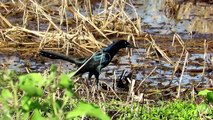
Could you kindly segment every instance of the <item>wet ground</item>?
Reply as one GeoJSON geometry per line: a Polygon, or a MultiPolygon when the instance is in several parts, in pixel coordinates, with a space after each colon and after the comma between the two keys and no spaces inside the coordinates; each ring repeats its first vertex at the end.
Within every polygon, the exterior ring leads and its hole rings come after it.
{"type": "MultiPolygon", "coordinates": [[[[149,74],[149,77],[144,81],[149,82],[153,85],[164,84],[162,85],[167,85],[171,82],[177,85],[181,75],[181,71],[177,71],[174,75],[174,66],[171,64],[163,57],[159,54],[156,54],[153,49],[149,54],[146,49],[140,48],[142,49],[136,49],[132,50],[132,55],[129,56],[125,55],[129,52],[127,50],[123,50],[118,56],[114,58],[113,62],[107,67],[103,69],[100,78],[101,81],[106,81],[110,82],[113,79],[118,79],[124,69],[127,74],[133,71],[133,75],[130,79],[140,80],[144,80],[149,74]]],[[[200,48],[200,50],[192,49],[191,47],[189,54],[186,67],[182,77],[182,84],[204,83],[208,83],[211,78],[212,80],[213,74],[212,59],[212,47],[205,56],[205,61],[204,59],[203,48],[200,48]],[[203,69],[205,70],[203,75],[203,69]],[[204,66],[205,63],[205,68],[204,66]]],[[[0,55],[1,68],[6,68],[14,70],[21,72],[41,72],[50,68],[51,64],[55,64],[58,66],[58,70],[62,71],[66,73],[76,69],[74,65],[68,62],[60,60],[53,60],[45,58],[41,56],[37,56],[37,58],[32,58],[24,59],[26,58],[21,58],[17,55],[18,56],[8,56],[0,55]]],[[[163,48],[165,47],[161,46],[167,53],[171,59],[174,63],[179,61],[181,54],[181,50],[172,50],[168,51],[168,48],[163,48]]],[[[182,68],[184,63],[185,57],[183,57],[180,61],[179,67],[182,68]]],[[[87,74],[83,75],[86,79],[87,74]]],[[[138,45],[143,44],[141,41],[138,45]]],[[[168,42],[167,44],[172,44],[168,42]]]]}
{"type": "MultiPolygon", "coordinates": [[[[138,14],[141,18],[142,22],[142,28],[145,32],[150,33],[158,37],[154,37],[158,44],[165,52],[173,62],[177,62],[180,58],[182,52],[179,44],[172,45],[172,37],[174,33],[178,33],[184,40],[187,45],[187,49],[189,53],[186,66],[182,76],[181,75],[181,70],[174,73],[174,68],[165,58],[160,55],[156,54],[156,50],[151,49],[149,53],[149,44],[142,40],[138,40],[137,44],[140,49],[134,50],[132,51],[132,55],[130,56],[125,55],[126,51],[123,51],[121,57],[117,57],[109,66],[104,69],[100,77],[100,81],[110,81],[115,78],[117,78],[124,70],[128,73],[133,70],[133,75],[132,79],[139,80],[144,80],[149,74],[149,77],[144,81],[152,83],[153,85],[164,84],[166,85],[172,82],[172,84],[177,84],[181,77],[182,77],[182,84],[203,83],[207,83],[206,85],[208,86],[213,77],[212,67],[213,57],[212,59],[213,51],[212,41],[213,39],[213,9],[212,5],[204,3],[198,3],[196,6],[191,3],[185,3],[179,8],[179,12],[175,16],[172,16],[167,13],[170,9],[165,10],[166,6],[164,5],[166,4],[164,0],[144,0],[140,1],[135,1],[134,4],[136,7],[138,14]],[[204,40],[207,39],[208,46],[207,50],[207,54],[204,54],[204,40]],[[159,4],[152,4],[156,2],[159,4]],[[167,36],[166,39],[163,37],[167,36]],[[154,71],[151,73],[152,69],[154,71]]],[[[42,58],[32,58],[28,59],[19,57],[19,55],[7,56],[2,53],[0,56],[0,68],[2,69],[6,68],[16,70],[22,72],[29,72],[27,71],[36,72],[41,72],[49,68],[51,64],[56,64],[61,71],[68,72],[75,69],[75,66],[67,62],[59,60],[53,60],[42,58]]],[[[184,55],[180,62],[180,68],[182,68],[184,64],[185,57],[184,55]]],[[[130,15],[134,16],[132,9],[127,9],[130,15]]]]}

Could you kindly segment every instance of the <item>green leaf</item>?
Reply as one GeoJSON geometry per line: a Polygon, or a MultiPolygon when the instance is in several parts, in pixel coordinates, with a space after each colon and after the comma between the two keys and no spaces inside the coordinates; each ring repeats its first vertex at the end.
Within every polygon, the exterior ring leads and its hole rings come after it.
{"type": "Polygon", "coordinates": [[[35,109],[32,117],[31,120],[44,120],[46,118],[43,118],[38,110],[39,109],[35,109]]]}
{"type": "Polygon", "coordinates": [[[61,108],[63,104],[63,100],[56,100],[55,104],[57,109],[60,109],[61,108]]]}
{"type": "Polygon", "coordinates": [[[26,80],[32,81],[33,84],[38,84],[36,85],[42,86],[44,83],[42,75],[39,73],[30,73],[28,74],[19,76],[19,80],[22,82],[28,81],[26,80]]]}
{"type": "Polygon", "coordinates": [[[30,110],[30,106],[31,102],[32,102],[28,96],[23,96],[25,97],[22,97],[21,101],[21,105],[24,110],[29,111],[30,110]]]}
{"type": "Polygon", "coordinates": [[[201,91],[197,94],[200,96],[207,96],[208,91],[209,92],[213,92],[211,91],[206,89],[201,91]]]}
{"type": "Polygon", "coordinates": [[[50,66],[50,71],[53,72],[57,72],[57,66],[53,64],[50,66]]]}
{"type": "Polygon", "coordinates": [[[209,102],[213,102],[213,92],[208,92],[206,97],[209,102]]]}
{"type": "Polygon", "coordinates": [[[207,104],[203,103],[199,105],[198,108],[199,111],[204,112],[206,111],[208,107],[207,104]]]}
{"type": "Polygon", "coordinates": [[[13,96],[11,92],[7,89],[3,89],[1,93],[2,98],[6,99],[4,100],[8,100],[12,99],[13,96]]]}
{"type": "Polygon", "coordinates": [[[50,74],[48,76],[48,80],[47,81],[51,82],[52,81],[56,78],[57,74],[57,67],[53,64],[52,66],[51,64],[50,70],[50,74]]]}
{"type": "Polygon", "coordinates": [[[28,120],[30,116],[30,112],[24,112],[21,118],[21,119],[26,120],[28,120]]]}
{"type": "Polygon", "coordinates": [[[88,115],[91,116],[98,118],[102,120],[110,120],[110,117],[103,112],[98,106],[91,104],[83,102],[80,102],[77,108],[67,114],[66,118],[69,119],[80,116],[84,116],[88,115]]]}
{"type": "Polygon", "coordinates": [[[65,93],[65,97],[71,97],[75,96],[75,92],[72,90],[66,90],[65,93]]]}
{"type": "Polygon", "coordinates": [[[20,89],[21,89],[26,92],[29,96],[43,96],[43,90],[42,92],[41,88],[36,87],[31,83],[33,82],[28,82],[30,81],[23,83],[25,84],[20,85],[20,89]]]}
{"type": "Polygon", "coordinates": [[[73,71],[69,73],[68,76],[70,78],[72,78],[77,72],[78,71],[73,71]]]}
{"type": "Polygon", "coordinates": [[[19,76],[20,83],[19,84],[20,89],[21,89],[27,93],[28,95],[33,96],[43,96],[43,90],[41,88],[44,83],[43,78],[40,73],[30,73],[30,74],[19,76]]]}
{"type": "Polygon", "coordinates": [[[68,76],[64,74],[63,73],[60,77],[60,82],[59,83],[60,87],[65,88],[69,88],[71,86],[71,82],[68,76]]]}

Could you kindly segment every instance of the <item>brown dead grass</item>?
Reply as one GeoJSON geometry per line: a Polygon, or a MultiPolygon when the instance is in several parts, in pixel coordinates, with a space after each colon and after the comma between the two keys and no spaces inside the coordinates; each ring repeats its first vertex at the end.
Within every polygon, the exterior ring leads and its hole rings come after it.
{"type": "Polygon", "coordinates": [[[59,1],[54,0],[50,2],[44,1],[28,0],[30,1],[24,1],[2,2],[0,6],[0,10],[3,11],[0,15],[0,22],[1,34],[0,38],[1,44],[0,43],[1,52],[4,53],[5,51],[10,52],[21,52],[29,55],[26,48],[31,49],[30,53],[35,52],[41,49],[50,49],[60,51],[62,51],[68,55],[71,51],[76,54],[87,55],[100,48],[107,45],[104,44],[106,43],[108,44],[113,41],[109,40],[111,39],[120,37],[130,41],[134,40],[135,35],[138,36],[142,35],[141,29],[140,20],[135,11],[136,20],[135,18],[134,22],[131,17],[125,12],[124,8],[127,6],[131,9],[135,9],[133,5],[124,1],[112,1],[114,2],[103,1],[102,5],[104,9],[100,9],[100,12],[96,14],[93,14],[93,5],[89,2],[83,1],[85,2],[75,0],[67,1],[69,0],[59,1]]]}

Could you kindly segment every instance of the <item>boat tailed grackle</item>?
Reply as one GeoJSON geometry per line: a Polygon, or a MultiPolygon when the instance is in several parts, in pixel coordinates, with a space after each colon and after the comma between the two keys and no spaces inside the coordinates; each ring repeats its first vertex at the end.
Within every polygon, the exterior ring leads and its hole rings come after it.
{"type": "Polygon", "coordinates": [[[99,81],[99,76],[101,72],[101,69],[105,67],[110,63],[112,59],[118,52],[121,48],[137,48],[133,46],[128,42],[124,40],[118,40],[109,45],[108,47],[104,48],[100,51],[96,52],[90,57],[86,59],[80,59],[74,58],[60,54],[49,51],[42,50],[40,51],[40,55],[53,59],[60,59],[71,62],[72,63],[76,64],[79,68],[76,73],[75,75],[84,74],[82,73],[89,72],[88,76],[89,82],[93,74],[94,76],[95,74],[96,82],[97,86],[99,81]]]}

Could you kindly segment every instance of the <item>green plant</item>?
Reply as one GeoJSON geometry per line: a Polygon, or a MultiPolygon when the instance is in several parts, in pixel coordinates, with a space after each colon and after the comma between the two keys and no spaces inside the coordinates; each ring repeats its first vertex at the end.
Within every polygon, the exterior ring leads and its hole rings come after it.
{"type": "MultiPolygon", "coordinates": [[[[94,117],[101,119],[110,119],[100,108],[93,104],[87,103],[82,101],[77,98],[73,90],[75,86],[70,79],[75,73],[75,72],[68,74],[60,74],[55,70],[57,70],[56,66],[52,65],[50,69],[49,73],[44,74],[38,73],[31,73],[24,75],[19,76],[15,74],[11,75],[12,74],[4,74],[8,72],[1,73],[1,80],[5,82],[3,87],[1,87],[0,104],[1,106],[0,111],[1,109],[0,117],[3,119],[31,119],[40,120],[49,118],[54,119],[67,119],[79,117],[84,117],[88,115],[94,117]]],[[[12,73],[11,71],[7,73],[12,73]]]]}
{"type": "Polygon", "coordinates": [[[213,109],[212,109],[213,107],[211,106],[213,102],[213,91],[207,90],[203,90],[198,93],[199,96],[203,96],[205,98],[205,102],[202,102],[202,103],[198,105],[198,110],[200,114],[200,116],[204,117],[202,116],[204,116],[209,119],[213,119],[213,109]]]}
{"type": "Polygon", "coordinates": [[[105,106],[109,108],[108,109],[109,113],[112,113],[109,111],[114,111],[115,114],[116,112],[116,115],[111,115],[120,120],[127,119],[141,119],[145,120],[160,119],[191,119],[195,119],[199,118],[196,104],[195,104],[191,101],[182,101],[176,100],[178,101],[162,101],[158,103],[152,104],[139,104],[141,103],[127,104],[127,105],[124,103],[116,101],[111,102],[109,105],[109,103],[105,106]]]}
{"type": "Polygon", "coordinates": [[[200,96],[204,96],[206,98],[207,102],[213,103],[213,91],[208,90],[205,90],[201,91],[197,94],[200,96]]]}

